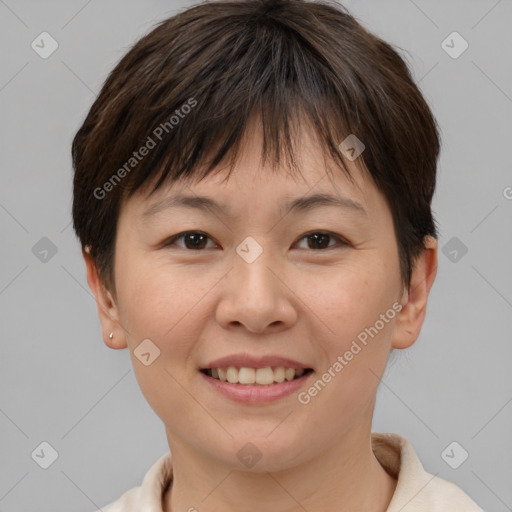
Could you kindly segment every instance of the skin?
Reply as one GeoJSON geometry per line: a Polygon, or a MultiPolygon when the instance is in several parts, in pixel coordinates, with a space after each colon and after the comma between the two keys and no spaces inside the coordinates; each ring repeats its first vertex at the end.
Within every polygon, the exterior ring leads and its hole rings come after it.
{"type": "Polygon", "coordinates": [[[147,401],[164,423],[173,462],[174,480],[162,501],[163,511],[253,511],[256,502],[259,509],[275,512],[315,511],[342,512],[357,510],[380,512],[386,511],[397,483],[380,465],[371,448],[371,425],[377,389],[391,349],[404,349],[412,345],[419,335],[437,265],[437,241],[427,237],[425,250],[415,262],[410,289],[402,287],[396,239],[390,209],[366,171],[355,162],[349,167],[356,182],[352,184],[340,169],[327,179],[324,158],[309,126],[303,125],[298,150],[303,178],[284,172],[273,174],[270,166],[260,167],[261,137],[256,125],[248,131],[240,158],[229,181],[222,170],[199,182],[181,183],[161,189],[151,199],[140,193],[128,200],[121,210],[117,232],[115,258],[115,293],[104,288],[88,251],[84,251],[88,282],[97,300],[105,344],[114,349],[129,348],[136,377],[147,401]],[[342,355],[361,331],[375,323],[397,301],[403,308],[307,406],[299,403],[296,393],[269,404],[248,405],[232,401],[208,387],[197,370],[215,359],[236,353],[281,355],[312,366],[316,373],[300,391],[306,389],[342,355]],[[144,221],[141,213],[151,204],[178,191],[208,196],[226,204],[233,217],[184,208],[165,210],[144,221]],[[319,192],[339,194],[361,203],[366,213],[329,206],[282,216],[281,201],[319,192]],[[251,264],[242,259],[234,249],[249,235],[263,247],[263,253],[251,264]],[[146,337],[160,348],[160,355],[150,366],[144,366],[133,352],[146,337]],[[262,453],[262,458],[250,469],[241,465],[236,453],[249,441],[262,453]],[[208,234],[198,251],[188,237],[163,248],[162,243],[172,235],[191,230],[208,234]],[[350,242],[344,246],[334,237],[316,243],[304,235],[312,231],[328,231],[350,242]]]}

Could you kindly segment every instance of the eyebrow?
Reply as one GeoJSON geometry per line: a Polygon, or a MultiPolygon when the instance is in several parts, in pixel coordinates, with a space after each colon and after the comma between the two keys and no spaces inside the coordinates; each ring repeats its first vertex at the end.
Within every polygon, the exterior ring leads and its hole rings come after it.
{"type": "MultiPolygon", "coordinates": [[[[222,216],[229,217],[233,217],[226,206],[209,197],[193,195],[194,196],[179,194],[174,196],[165,198],[153,204],[143,212],[142,217],[146,220],[167,209],[184,207],[189,208],[198,209],[206,212],[211,211],[222,216]]],[[[308,196],[304,196],[287,201],[282,204],[282,209],[283,215],[293,212],[303,212],[310,211],[316,208],[328,206],[341,208],[351,210],[357,213],[367,216],[367,212],[361,204],[349,198],[342,196],[336,196],[324,193],[318,193],[308,196]]]]}

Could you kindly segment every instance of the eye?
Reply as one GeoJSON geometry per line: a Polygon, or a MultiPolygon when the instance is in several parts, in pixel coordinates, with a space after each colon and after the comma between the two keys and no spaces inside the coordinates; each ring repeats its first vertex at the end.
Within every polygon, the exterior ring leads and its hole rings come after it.
{"type": "MultiPolygon", "coordinates": [[[[198,231],[187,231],[175,235],[166,240],[162,245],[165,247],[176,245],[185,249],[199,251],[206,248],[207,240],[212,240],[206,233],[198,231]],[[185,246],[174,243],[182,238],[185,246]]],[[[325,249],[333,246],[333,244],[329,244],[329,239],[337,240],[341,246],[347,246],[350,244],[341,237],[330,232],[317,231],[305,234],[300,240],[301,241],[306,239],[308,243],[308,247],[305,249],[314,250],[325,249]]]]}
{"type": "Polygon", "coordinates": [[[182,248],[193,250],[200,250],[205,248],[205,241],[210,238],[205,233],[198,231],[189,231],[175,235],[168,239],[163,244],[165,247],[175,245],[175,241],[183,239],[186,246],[182,248]]]}
{"type": "Polygon", "coordinates": [[[339,236],[334,234],[335,233],[320,231],[315,232],[310,232],[303,236],[300,240],[306,239],[313,247],[306,247],[306,249],[310,249],[314,250],[330,248],[333,245],[328,245],[328,239],[335,239],[339,242],[341,246],[349,246],[348,242],[339,236]]]}

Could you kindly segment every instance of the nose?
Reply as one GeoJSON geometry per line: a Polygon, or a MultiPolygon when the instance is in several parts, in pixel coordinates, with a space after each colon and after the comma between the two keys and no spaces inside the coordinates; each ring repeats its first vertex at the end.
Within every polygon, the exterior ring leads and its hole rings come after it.
{"type": "Polygon", "coordinates": [[[216,309],[216,317],[219,324],[226,329],[237,329],[244,328],[253,333],[276,333],[290,328],[296,322],[298,317],[296,308],[294,304],[294,294],[290,283],[286,282],[286,277],[277,263],[272,257],[269,251],[263,251],[261,255],[252,262],[236,255],[233,262],[233,267],[225,278],[221,298],[216,309]]]}

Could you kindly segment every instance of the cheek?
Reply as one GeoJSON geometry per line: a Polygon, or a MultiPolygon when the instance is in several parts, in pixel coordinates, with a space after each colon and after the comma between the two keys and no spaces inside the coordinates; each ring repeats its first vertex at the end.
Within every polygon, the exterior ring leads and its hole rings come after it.
{"type": "MultiPolygon", "coordinates": [[[[307,303],[311,305],[318,317],[323,320],[326,327],[340,350],[348,342],[355,338],[361,331],[375,323],[393,304],[398,297],[396,290],[399,277],[392,269],[386,269],[386,265],[376,259],[345,267],[337,272],[331,270],[325,278],[308,281],[304,287],[307,291],[307,303]]],[[[389,330],[389,321],[384,328],[380,327],[384,331],[389,330]]]]}
{"type": "Polygon", "coordinates": [[[137,260],[133,257],[124,259],[118,267],[118,295],[120,302],[121,321],[128,332],[127,339],[134,371],[141,391],[156,414],[166,423],[173,423],[166,415],[171,411],[178,417],[187,417],[187,405],[181,385],[186,385],[187,373],[190,369],[187,363],[195,342],[200,337],[203,327],[205,296],[218,280],[214,275],[204,276],[192,271],[150,262],[150,258],[137,260]],[[159,349],[159,355],[146,367],[137,356],[141,342],[148,339],[159,349]]]}
{"type": "Polygon", "coordinates": [[[379,380],[387,362],[396,312],[393,306],[397,298],[396,292],[399,275],[391,265],[387,265],[375,258],[364,263],[345,267],[337,273],[331,273],[330,279],[316,280],[316,288],[313,288],[313,279],[308,287],[308,297],[305,302],[310,305],[320,320],[319,325],[323,335],[314,337],[321,343],[325,358],[324,366],[319,371],[318,378],[325,382],[325,388],[321,382],[311,391],[319,414],[332,409],[332,404],[336,403],[344,413],[351,417],[357,416],[368,405],[372,403],[379,380]],[[318,282],[323,282],[323,286],[319,287],[318,282]]]}
{"type": "Polygon", "coordinates": [[[188,268],[182,267],[176,265],[170,266],[168,262],[157,260],[148,256],[141,255],[120,259],[116,274],[121,315],[130,334],[140,336],[164,340],[166,336],[172,339],[174,331],[181,330],[183,325],[192,326],[189,319],[194,315],[195,307],[207,293],[216,281],[215,276],[203,275],[188,268]]]}

